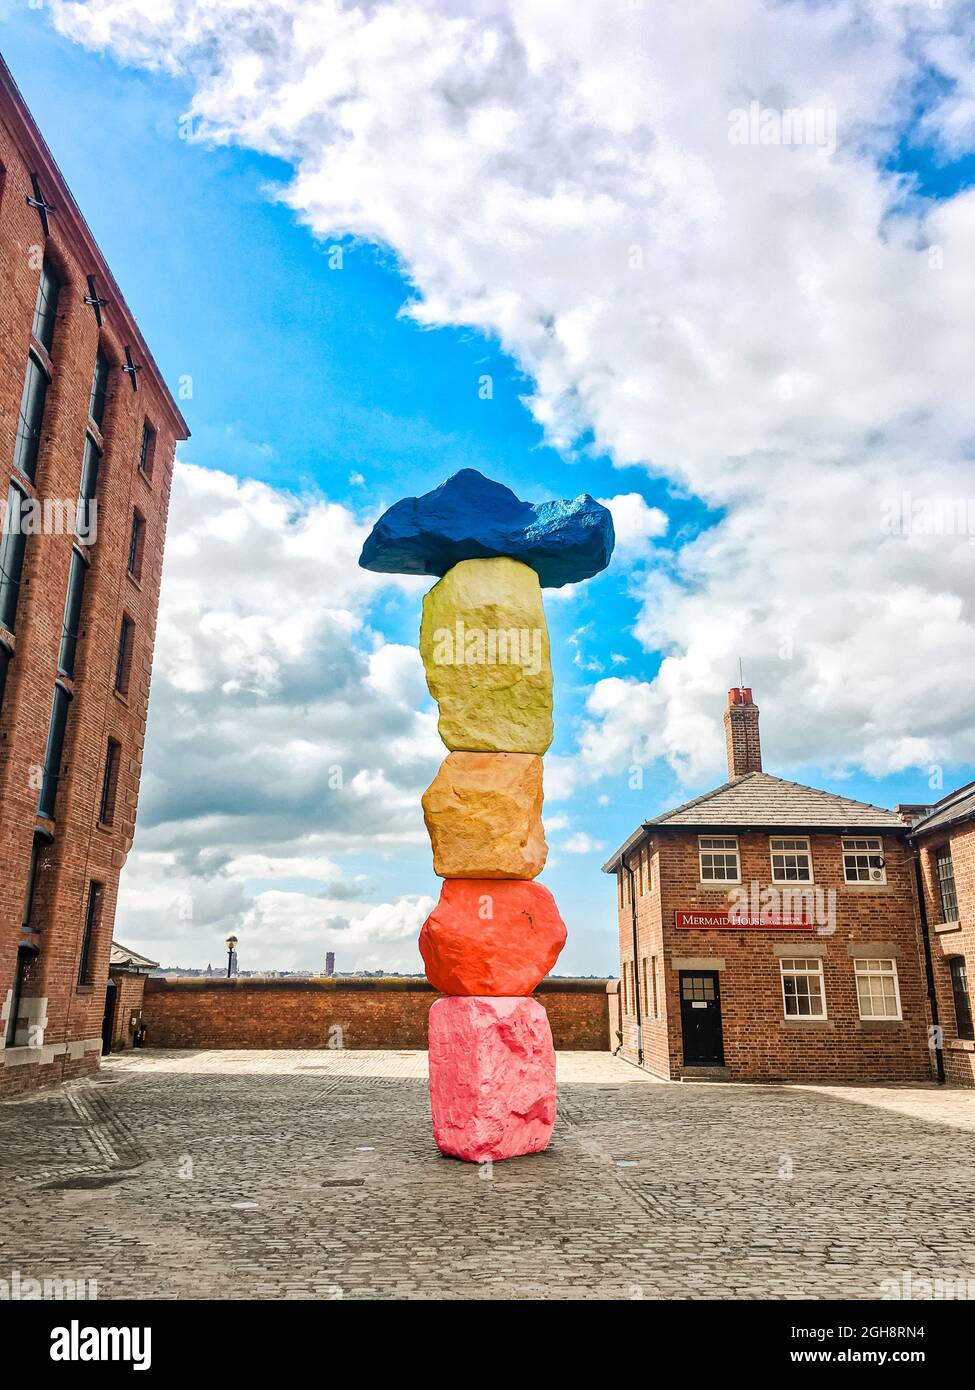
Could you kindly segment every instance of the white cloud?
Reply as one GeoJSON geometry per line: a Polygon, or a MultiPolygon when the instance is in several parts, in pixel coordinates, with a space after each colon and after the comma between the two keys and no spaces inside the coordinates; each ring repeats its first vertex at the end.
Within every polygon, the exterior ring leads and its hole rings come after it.
{"type": "Polygon", "coordinates": [[[267,889],[249,897],[243,893],[241,876],[249,866],[236,860],[223,872],[212,876],[183,872],[177,855],[134,851],[121,883],[118,936],[126,945],[139,946],[166,965],[198,965],[222,962],[222,940],[232,931],[239,937],[238,956],[242,970],[305,969],[323,966],[325,951],[335,950],[337,968],[423,973],[416,942],[420,927],[434,904],[432,898],[415,894],[389,902],[356,902],[339,895],[267,889]]]}
{"type": "MultiPolygon", "coordinates": [[[[975,190],[932,205],[886,167],[921,90],[930,100],[921,129],[948,154],[964,148],[973,127],[972,67],[962,8],[848,0],[806,5],[716,0],[707,5],[577,6],[571,20],[545,0],[438,6],[427,0],[363,7],[312,0],[55,0],[51,13],[62,32],[144,66],[161,66],[194,84],[193,111],[205,136],[241,142],[292,161],[297,171],[287,199],[322,237],[348,232],[392,246],[420,292],[410,310],[421,323],[473,325],[496,334],[537,384],[531,407],[554,444],[569,447],[584,430],[621,465],[642,465],[723,513],[715,526],[651,572],[642,591],[638,637],[667,656],[652,683],[601,681],[591,696],[591,725],[583,734],[583,767],[610,756],[623,766],[635,740],[691,777],[721,770],[716,702],[735,676],[739,656],[762,704],[766,748],[779,762],[832,761],[884,772],[915,762],[975,756],[969,689],[975,643],[972,607],[975,548],[968,538],[885,535],[884,505],[903,490],[955,499],[970,494],[975,338],[975,190]],[[757,99],[765,108],[809,107],[836,114],[838,149],[729,143],[729,115],[757,99]]],[[[296,636],[220,613],[210,619],[204,653],[189,641],[179,680],[273,699],[296,636]]],[[[639,532],[640,507],[615,499],[624,536],[639,532]]],[[[352,711],[320,728],[337,746],[348,737],[352,711]]],[[[328,620],[341,650],[342,614],[328,620]]],[[[228,531],[223,556],[241,555],[228,531]]],[[[314,756],[298,763],[320,777],[314,756]]]]}
{"type": "Polygon", "coordinates": [[[649,506],[639,493],[630,493],[599,499],[611,512],[615,530],[617,551],[640,556],[649,552],[651,541],[666,534],[668,527],[668,518],[661,509],[649,506]]]}
{"type": "Polygon", "coordinates": [[[559,847],[563,852],[578,855],[584,855],[598,852],[605,849],[605,842],[591,837],[584,832],[577,832],[562,841],[559,847]]]}
{"type": "Polygon", "coordinates": [[[417,708],[427,702],[417,650],[383,642],[367,623],[368,602],[380,587],[417,587],[358,569],[357,560],[365,530],[348,510],[317,497],[295,497],[223,474],[180,463],[174,473],[170,537],[166,551],[140,811],[135,845],[122,879],[117,929],[123,940],[158,954],[181,949],[185,965],[233,928],[253,963],[309,965],[300,950],[342,944],[347,969],[374,961],[394,970],[404,955],[398,932],[417,916],[416,898],[375,902],[376,886],[345,867],[349,857],[366,850],[373,865],[389,851],[426,843],[418,799],[442,755],[432,711],[417,708]]]}

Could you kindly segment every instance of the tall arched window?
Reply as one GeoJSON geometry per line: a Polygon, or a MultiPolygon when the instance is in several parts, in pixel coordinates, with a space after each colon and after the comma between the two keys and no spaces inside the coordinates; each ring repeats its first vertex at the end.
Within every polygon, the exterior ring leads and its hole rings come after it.
{"type": "Polygon", "coordinates": [[[32,326],[32,335],[36,342],[42,346],[49,356],[52,352],[60,287],[60,278],[49,260],[45,259],[40,276],[32,326]]]}
{"type": "Polygon", "coordinates": [[[68,712],[71,696],[65,686],[58,681],[55,685],[43,771],[43,776],[37,814],[50,819],[54,818],[58,786],[60,778],[68,712]]]}

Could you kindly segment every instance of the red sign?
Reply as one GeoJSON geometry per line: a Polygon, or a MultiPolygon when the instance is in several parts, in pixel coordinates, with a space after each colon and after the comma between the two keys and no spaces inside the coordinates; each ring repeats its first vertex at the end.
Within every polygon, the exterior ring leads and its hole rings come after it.
{"type": "Polygon", "coordinates": [[[675,926],[680,929],[705,930],[738,930],[756,929],[779,930],[783,929],[802,930],[813,930],[816,924],[807,913],[801,912],[795,917],[787,913],[754,914],[746,909],[729,908],[718,911],[675,911],[675,926]]]}

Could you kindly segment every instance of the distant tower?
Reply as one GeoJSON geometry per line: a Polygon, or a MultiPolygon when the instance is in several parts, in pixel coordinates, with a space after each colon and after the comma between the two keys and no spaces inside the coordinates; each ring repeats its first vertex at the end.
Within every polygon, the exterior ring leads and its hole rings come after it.
{"type": "Polygon", "coordinates": [[[334,951],[327,951],[325,961],[325,975],[329,977],[333,976],[335,972],[335,955],[334,951]]]}

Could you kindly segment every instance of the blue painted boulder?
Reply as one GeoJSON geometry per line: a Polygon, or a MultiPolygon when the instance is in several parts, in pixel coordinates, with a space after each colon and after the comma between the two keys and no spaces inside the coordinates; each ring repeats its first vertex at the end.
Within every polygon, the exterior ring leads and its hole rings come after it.
{"type": "Polygon", "coordinates": [[[383,514],[366,540],[358,564],[377,572],[442,576],[460,561],[508,556],[535,569],[542,587],[558,587],[590,578],[607,567],[616,541],[610,512],[587,493],[572,500],[551,501],[535,505],[520,500],[510,489],[472,469],[464,469],[427,494],[398,501],[383,514]]]}

